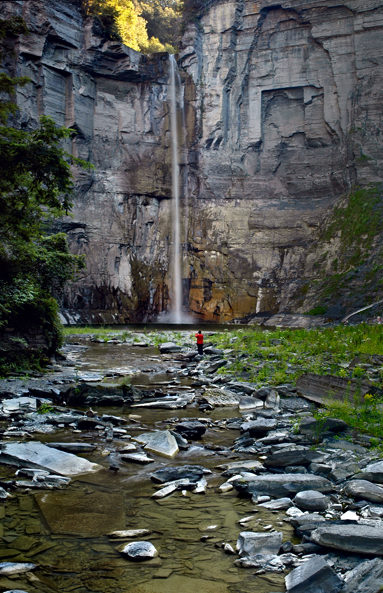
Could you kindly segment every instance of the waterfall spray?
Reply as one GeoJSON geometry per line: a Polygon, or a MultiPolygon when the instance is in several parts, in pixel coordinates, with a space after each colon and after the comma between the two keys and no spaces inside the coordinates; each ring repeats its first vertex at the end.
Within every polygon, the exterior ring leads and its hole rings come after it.
{"type": "Polygon", "coordinates": [[[170,69],[170,87],[171,109],[171,128],[172,150],[172,190],[173,216],[172,220],[173,232],[173,294],[172,317],[175,323],[182,323],[182,286],[181,263],[180,219],[179,170],[178,139],[177,112],[176,85],[176,76],[179,78],[176,61],[173,55],[169,55],[170,69]]]}

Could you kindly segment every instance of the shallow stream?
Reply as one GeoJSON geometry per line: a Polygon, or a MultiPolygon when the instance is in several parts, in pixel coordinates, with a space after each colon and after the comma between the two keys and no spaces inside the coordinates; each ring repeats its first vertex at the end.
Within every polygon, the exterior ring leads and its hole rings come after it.
{"type": "MultiPolygon", "coordinates": [[[[110,471],[109,466],[117,457],[117,451],[130,443],[129,438],[114,438],[113,442],[106,442],[104,432],[75,433],[65,428],[52,435],[36,435],[37,440],[95,443],[98,449],[84,457],[103,466],[99,472],[75,479],[63,490],[34,490],[21,494],[15,493],[0,507],[3,540],[0,549],[1,561],[34,562],[42,566],[35,571],[16,577],[0,577],[0,590],[21,589],[29,593],[59,591],[63,593],[166,593],[269,593],[284,590],[284,574],[255,574],[255,570],[234,566],[235,556],[225,554],[221,546],[223,542],[231,544],[234,550],[239,531],[255,529],[262,531],[269,525],[284,533],[284,541],[294,539],[293,530],[284,513],[255,509],[250,499],[239,498],[235,490],[225,493],[217,489],[225,480],[217,466],[242,457],[204,448],[204,444],[231,446],[239,431],[215,428],[208,429],[201,441],[193,443],[189,450],[180,452],[172,461],[155,455],[155,463],[145,466],[120,461],[120,471],[110,471]],[[149,477],[152,471],[170,465],[199,464],[213,471],[207,476],[208,486],[206,494],[184,493],[178,492],[160,501],[150,498],[157,488],[149,477]],[[159,553],[158,557],[142,563],[132,562],[121,556],[119,548],[131,540],[114,540],[107,533],[125,529],[150,529],[152,534],[139,538],[153,542],[159,553]],[[255,516],[246,527],[240,527],[238,520],[251,515],[255,516]]],[[[160,359],[157,348],[139,348],[122,345],[96,343],[81,354],[81,371],[92,372],[99,370],[118,368],[146,371],[135,375],[132,381],[138,385],[177,380],[177,376],[165,371],[175,363],[160,359]]],[[[149,428],[165,429],[169,417],[207,417],[194,406],[181,410],[158,410],[134,408],[93,409],[100,414],[110,413],[128,418],[129,414],[141,415],[140,424],[129,423],[121,427],[132,437],[149,428]]],[[[217,408],[207,416],[214,420],[240,415],[236,408],[217,408]]],[[[14,476],[14,470],[2,467],[2,476],[14,476]]]]}

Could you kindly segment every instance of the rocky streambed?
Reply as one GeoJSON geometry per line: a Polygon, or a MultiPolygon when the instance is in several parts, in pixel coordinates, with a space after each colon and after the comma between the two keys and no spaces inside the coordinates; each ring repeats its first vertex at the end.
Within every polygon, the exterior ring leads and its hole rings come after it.
{"type": "Polygon", "coordinates": [[[383,583],[383,461],[366,436],[356,441],[346,423],[336,418],[319,421],[312,417],[316,406],[291,384],[275,386],[254,384],[235,374],[222,375],[221,369],[230,363],[230,351],[207,346],[203,357],[198,357],[189,334],[167,332],[158,347],[158,334],[127,333],[107,339],[88,335],[70,337],[65,346],[62,359],[54,361],[48,375],[22,376],[1,380],[0,514],[1,518],[0,591],[134,593],[197,591],[204,593],[347,592],[377,593],[383,583]]]}

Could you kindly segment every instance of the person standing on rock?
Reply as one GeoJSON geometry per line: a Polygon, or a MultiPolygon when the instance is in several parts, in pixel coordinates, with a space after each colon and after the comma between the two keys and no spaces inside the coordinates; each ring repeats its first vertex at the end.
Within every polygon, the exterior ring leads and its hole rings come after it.
{"type": "Polygon", "coordinates": [[[197,338],[197,343],[198,353],[199,355],[203,355],[203,335],[200,329],[196,335],[195,333],[196,340],[197,338]]]}

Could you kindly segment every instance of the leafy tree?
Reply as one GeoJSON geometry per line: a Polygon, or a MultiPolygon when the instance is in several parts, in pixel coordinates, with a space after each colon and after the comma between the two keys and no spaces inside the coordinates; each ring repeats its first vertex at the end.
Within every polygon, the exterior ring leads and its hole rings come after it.
{"type": "MultiPolygon", "coordinates": [[[[25,78],[12,78],[4,73],[0,79],[0,141],[0,331],[10,327],[22,333],[29,329],[43,329],[52,351],[60,344],[60,327],[56,297],[60,294],[66,282],[85,266],[83,260],[70,254],[65,233],[49,235],[48,229],[52,219],[68,213],[72,205],[70,200],[74,185],[71,170],[71,164],[89,168],[89,164],[68,154],[61,146],[63,140],[74,134],[74,130],[57,127],[52,118],[42,117],[39,128],[31,132],[17,129],[8,124],[17,109],[14,99],[17,85],[25,85],[29,80],[25,78]]],[[[10,22],[0,20],[0,35],[6,40],[10,35],[26,32],[21,23],[10,22]]],[[[4,365],[0,355],[0,369],[4,365]]]]}
{"type": "Polygon", "coordinates": [[[140,0],[140,6],[142,11],[141,15],[147,21],[147,27],[148,37],[153,38],[157,38],[163,47],[160,51],[169,51],[169,53],[175,53],[175,48],[178,44],[179,30],[182,14],[182,6],[180,0],[140,0]]]}
{"type": "Polygon", "coordinates": [[[111,39],[117,39],[136,50],[145,53],[164,51],[175,52],[171,43],[174,26],[170,23],[175,17],[175,13],[172,8],[166,7],[165,11],[157,9],[153,0],[149,0],[148,4],[140,4],[138,0],[134,2],[130,0],[82,0],[84,10],[86,14],[96,17],[103,30],[104,34],[111,39]],[[149,38],[147,30],[147,20],[140,15],[144,13],[151,21],[151,31],[160,30],[162,37],[162,41],[153,35],[149,38]]]}

